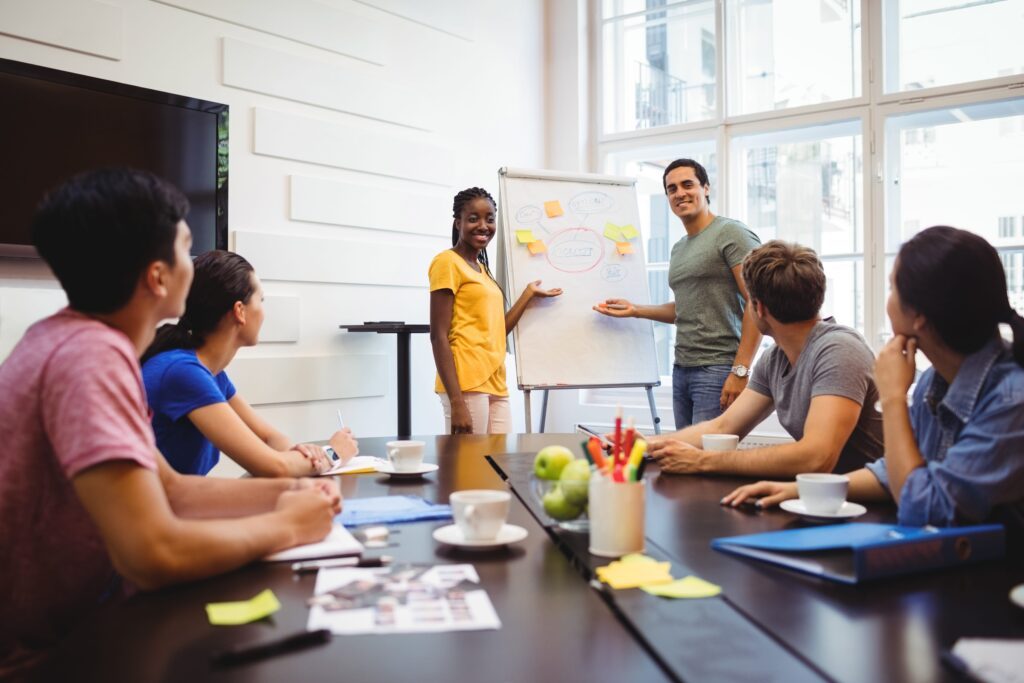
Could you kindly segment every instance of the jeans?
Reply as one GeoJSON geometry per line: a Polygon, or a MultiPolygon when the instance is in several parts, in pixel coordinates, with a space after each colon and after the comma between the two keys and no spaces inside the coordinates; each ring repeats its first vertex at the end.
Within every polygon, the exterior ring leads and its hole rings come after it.
{"type": "Polygon", "coordinates": [[[673,365],[673,410],[676,430],[718,417],[722,412],[720,401],[723,386],[731,371],[731,365],[722,365],[685,367],[673,365]]]}

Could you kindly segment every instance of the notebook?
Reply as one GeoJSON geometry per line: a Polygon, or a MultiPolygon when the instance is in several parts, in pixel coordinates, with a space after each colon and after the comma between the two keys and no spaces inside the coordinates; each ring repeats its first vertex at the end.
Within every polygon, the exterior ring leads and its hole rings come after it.
{"type": "Polygon", "coordinates": [[[266,562],[274,562],[295,561],[351,555],[361,555],[364,546],[343,526],[336,523],[326,537],[319,542],[298,546],[269,555],[262,559],[266,562]]]}

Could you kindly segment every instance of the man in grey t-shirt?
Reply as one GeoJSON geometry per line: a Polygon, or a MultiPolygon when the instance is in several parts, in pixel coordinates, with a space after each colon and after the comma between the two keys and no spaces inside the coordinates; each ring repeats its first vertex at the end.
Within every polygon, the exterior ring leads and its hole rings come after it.
{"type": "Polygon", "coordinates": [[[675,302],[653,305],[636,305],[624,299],[609,299],[594,306],[594,310],[613,317],[636,317],[676,324],[675,360],[673,370],[673,410],[677,429],[717,417],[739,396],[746,386],[748,371],[761,337],[750,313],[745,311],[747,295],[740,271],[740,265],[746,255],[760,243],[758,236],[739,221],[714,215],[708,206],[710,187],[706,170],[693,159],[676,159],[665,168],[663,183],[671,210],[682,222],[687,234],[672,247],[669,271],[669,281],[675,302]]]}
{"type": "Polygon", "coordinates": [[[874,355],[856,331],[820,318],[819,311],[824,299],[826,278],[820,261],[810,248],[773,240],[751,252],[741,268],[759,330],[777,342],[759,359],[748,387],[721,416],[669,435],[649,438],[649,448],[663,472],[737,474],[766,477],[792,476],[804,472],[850,472],[878,458],[883,454],[882,419],[876,408],[878,393],[873,377],[874,355]],[[700,448],[703,434],[734,434],[743,437],[774,411],[795,442],[751,450],[705,451],[700,448]]]}

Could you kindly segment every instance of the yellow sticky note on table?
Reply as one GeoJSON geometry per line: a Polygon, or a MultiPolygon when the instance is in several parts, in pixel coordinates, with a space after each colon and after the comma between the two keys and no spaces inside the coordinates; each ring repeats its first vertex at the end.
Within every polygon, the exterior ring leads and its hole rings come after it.
{"type": "Polygon", "coordinates": [[[555,200],[544,202],[544,207],[547,217],[552,218],[563,215],[564,212],[559,201],[555,200]]]}
{"type": "Polygon", "coordinates": [[[641,586],[672,582],[673,578],[670,573],[671,567],[670,562],[642,561],[633,560],[625,562],[614,562],[606,566],[597,568],[595,572],[599,580],[604,582],[614,589],[636,588],[641,586]]]}
{"type": "Polygon", "coordinates": [[[547,247],[543,241],[539,239],[531,242],[527,245],[529,250],[531,254],[535,255],[547,251],[547,247]]]}
{"type": "Polygon", "coordinates": [[[622,564],[639,563],[657,563],[655,559],[640,553],[632,553],[619,558],[618,563],[622,564]]]}
{"type": "Polygon", "coordinates": [[[621,233],[625,239],[630,240],[636,238],[639,234],[636,228],[632,224],[628,224],[624,226],[620,226],[621,233]]]}
{"type": "Polygon", "coordinates": [[[516,235],[517,239],[520,244],[530,244],[536,241],[538,239],[533,235],[532,230],[517,230],[516,235]]]}
{"type": "Polygon", "coordinates": [[[280,609],[281,605],[272,590],[267,589],[248,600],[234,602],[212,603],[206,605],[206,610],[209,621],[212,625],[237,625],[246,624],[266,617],[280,609]]]}
{"type": "Polygon", "coordinates": [[[605,229],[603,235],[607,238],[615,242],[622,242],[624,238],[620,227],[610,222],[605,224],[605,229]]]}
{"type": "Polygon", "coordinates": [[[721,587],[694,576],[688,576],[681,579],[666,583],[640,586],[642,590],[652,595],[670,598],[704,598],[717,596],[722,592],[721,587]]]}
{"type": "Polygon", "coordinates": [[[634,253],[633,245],[629,242],[617,242],[616,245],[617,253],[620,255],[625,255],[634,253]]]}

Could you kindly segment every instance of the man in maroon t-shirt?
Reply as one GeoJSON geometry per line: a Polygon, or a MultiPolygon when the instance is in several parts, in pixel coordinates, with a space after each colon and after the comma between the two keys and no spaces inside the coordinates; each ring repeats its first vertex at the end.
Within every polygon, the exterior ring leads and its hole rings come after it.
{"type": "Polygon", "coordinates": [[[191,234],[184,220],[189,203],[176,188],[150,174],[120,168],[81,174],[46,197],[33,222],[33,242],[64,288],[70,307],[33,325],[0,367],[0,579],[0,677],[27,669],[82,617],[110,599],[124,594],[123,581],[144,590],[228,571],[274,551],[324,538],[340,505],[340,495],[334,482],[285,479],[232,480],[185,476],[175,473],[156,450],[137,358],[149,344],[159,321],[181,315],[192,277],[191,234]]]}

